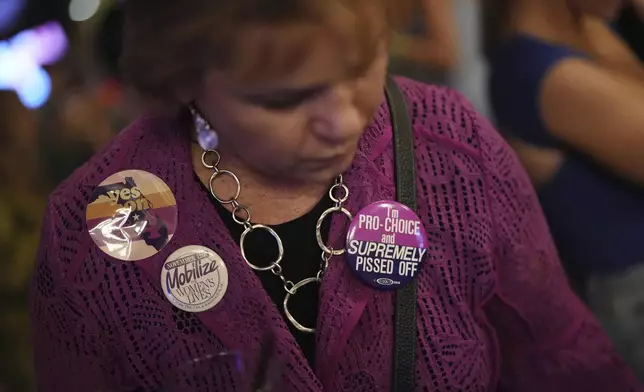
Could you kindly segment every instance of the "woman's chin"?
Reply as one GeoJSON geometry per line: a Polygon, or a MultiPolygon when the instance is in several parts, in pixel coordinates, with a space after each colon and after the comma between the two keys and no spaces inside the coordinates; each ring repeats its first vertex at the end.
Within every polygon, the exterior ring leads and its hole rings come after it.
{"type": "Polygon", "coordinates": [[[328,161],[312,161],[304,162],[290,173],[293,179],[298,182],[303,183],[327,184],[333,181],[338,175],[342,174],[348,170],[352,163],[355,151],[351,153],[328,161]]]}

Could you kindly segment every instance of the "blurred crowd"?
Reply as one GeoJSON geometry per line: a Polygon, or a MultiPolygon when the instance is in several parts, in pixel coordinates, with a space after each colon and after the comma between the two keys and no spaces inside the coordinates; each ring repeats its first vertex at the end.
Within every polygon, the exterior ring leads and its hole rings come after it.
{"type": "MultiPolygon", "coordinates": [[[[492,120],[515,148],[536,186],[572,284],[601,318],[617,342],[624,331],[644,337],[644,272],[638,269],[644,261],[644,250],[638,255],[644,228],[644,161],[637,163],[637,142],[644,149],[643,136],[624,135],[614,144],[600,137],[594,142],[587,141],[584,104],[596,112],[611,113],[620,129],[643,130],[642,114],[627,111],[644,103],[644,1],[632,0],[614,16],[599,10],[588,18],[589,40],[578,42],[566,35],[567,21],[549,20],[549,29],[539,30],[536,2],[512,0],[416,0],[407,25],[391,37],[391,72],[429,83],[453,86],[469,98],[476,108],[492,120]],[[579,68],[588,75],[587,92],[609,90],[637,105],[618,105],[600,101],[574,103],[575,93],[541,94],[543,74],[561,57],[589,59],[606,67],[599,69],[579,68]],[[610,297],[621,303],[630,301],[624,317],[617,321],[610,297]],[[590,260],[583,248],[594,248],[599,260],[590,260]],[[569,114],[556,112],[557,107],[570,109],[569,114]],[[610,240],[610,231],[621,238],[610,240]],[[623,210],[613,211],[617,203],[623,210]]],[[[118,2],[102,0],[0,0],[0,250],[5,257],[0,282],[1,319],[0,326],[0,391],[29,391],[32,385],[27,298],[29,279],[40,232],[40,222],[49,193],[138,114],[137,98],[119,78],[118,65],[120,35],[123,23],[118,2]],[[18,46],[27,44],[25,33],[37,32],[46,43],[43,26],[53,23],[64,33],[64,55],[36,64],[21,63],[18,46]],[[47,79],[22,90],[17,89],[33,73],[35,82],[41,65],[47,79]]],[[[635,365],[644,363],[644,342],[639,346],[627,338],[631,351],[624,354],[635,365]]],[[[553,82],[545,85],[556,92],[569,91],[553,82]]],[[[602,129],[606,134],[621,133],[614,129],[602,129]]]]}

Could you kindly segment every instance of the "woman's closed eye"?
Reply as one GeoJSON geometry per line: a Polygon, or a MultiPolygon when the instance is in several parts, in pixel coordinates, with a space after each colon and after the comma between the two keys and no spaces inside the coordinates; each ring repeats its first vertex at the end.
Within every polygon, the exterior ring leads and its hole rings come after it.
{"type": "Polygon", "coordinates": [[[327,86],[318,86],[310,88],[275,92],[258,94],[246,94],[243,99],[252,104],[271,110],[286,110],[293,109],[321,94],[327,90],[327,86]]]}

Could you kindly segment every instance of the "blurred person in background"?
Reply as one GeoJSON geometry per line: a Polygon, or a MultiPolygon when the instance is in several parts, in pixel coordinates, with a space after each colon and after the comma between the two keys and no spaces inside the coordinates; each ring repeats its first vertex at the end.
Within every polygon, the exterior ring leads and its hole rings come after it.
{"type": "MultiPolygon", "coordinates": [[[[257,368],[262,336],[272,330],[286,391],[388,391],[392,385],[395,295],[362,283],[343,251],[349,238],[343,214],[325,216],[343,207],[355,214],[369,205],[389,205],[396,194],[390,109],[384,95],[390,32],[405,1],[282,0],[194,1],[188,6],[174,0],[128,0],[123,62],[127,77],[143,93],[169,107],[163,114],[146,113],[68,179],[50,196],[34,279],[32,305],[36,366],[40,391],[155,391],[178,383],[188,390],[244,391],[250,377],[236,381],[237,364],[212,361],[203,372],[183,372],[184,365],[204,362],[222,352],[239,351],[248,372],[257,368]],[[266,237],[244,237],[260,229],[268,232],[266,237]],[[225,288],[216,284],[215,273],[227,279],[225,288]],[[157,192],[137,189],[153,181],[157,192]]],[[[398,78],[412,120],[419,220],[405,220],[426,228],[429,234],[412,234],[431,242],[429,254],[417,277],[415,362],[415,385],[424,390],[507,390],[527,392],[644,391],[615,352],[598,323],[569,288],[529,180],[506,143],[462,95],[450,89],[398,78]]]]}
{"type": "Polygon", "coordinates": [[[578,291],[602,321],[622,353],[643,378],[644,370],[644,109],[644,67],[630,49],[613,31],[610,24],[625,3],[619,0],[498,0],[488,5],[492,38],[488,42],[491,64],[490,88],[493,108],[499,126],[517,152],[538,191],[539,197],[562,258],[578,291]]]}
{"type": "Polygon", "coordinates": [[[448,84],[450,72],[458,65],[459,51],[457,22],[455,17],[453,0],[412,0],[405,4],[401,3],[400,13],[405,16],[405,28],[395,33],[392,37],[390,45],[390,69],[393,73],[427,83],[442,84],[448,84]]]}

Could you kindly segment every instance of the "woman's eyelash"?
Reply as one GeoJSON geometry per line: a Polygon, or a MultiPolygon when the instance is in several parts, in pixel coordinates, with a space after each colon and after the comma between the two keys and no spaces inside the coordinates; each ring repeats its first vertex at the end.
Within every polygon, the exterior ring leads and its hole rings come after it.
{"type": "Polygon", "coordinates": [[[316,89],[293,94],[291,94],[275,98],[265,97],[254,99],[250,100],[257,105],[270,109],[283,110],[294,108],[309,100],[322,94],[326,89],[316,89]]]}
{"type": "Polygon", "coordinates": [[[261,107],[262,106],[269,109],[287,109],[296,107],[305,102],[308,98],[297,97],[297,98],[282,99],[271,101],[265,101],[261,103],[261,107]]]}

